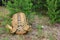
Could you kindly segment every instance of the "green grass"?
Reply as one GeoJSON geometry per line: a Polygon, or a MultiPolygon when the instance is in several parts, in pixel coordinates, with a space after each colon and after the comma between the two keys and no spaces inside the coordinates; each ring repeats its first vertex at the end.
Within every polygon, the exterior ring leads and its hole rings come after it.
{"type": "Polygon", "coordinates": [[[20,37],[20,40],[24,40],[23,35],[18,36],[20,37]]]}
{"type": "Polygon", "coordinates": [[[9,40],[8,37],[6,37],[2,40],[9,40]]]}
{"type": "Polygon", "coordinates": [[[42,25],[37,25],[38,32],[38,36],[42,36],[43,32],[42,29],[42,25]]]}
{"type": "Polygon", "coordinates": [[[2,34],[4,29],[5,28],[0,28],[0,34],[2,34]]]}
{"type": "Polygon", "coordinates": [[[51,33],[49,36],[49,40],[56,40],[56,39],[51,33]]]}
{"type": "Polygon", "coordinates": [[[0,12],[0,16],[2,16],[2,12],[0,12]]]}
{"type": "Polygon", "coordinates": [[[6,33],[4,32],[9,33],[9,29],[8,29],[4,27],[5,28],[1,27],[0,28],[0,34],[4,33],[6,33]]]}

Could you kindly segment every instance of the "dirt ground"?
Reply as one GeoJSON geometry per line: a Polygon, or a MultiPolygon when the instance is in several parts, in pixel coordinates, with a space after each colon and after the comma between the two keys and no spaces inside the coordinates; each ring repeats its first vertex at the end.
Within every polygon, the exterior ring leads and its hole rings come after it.
{"type": "MultiPolygon", "coordinates": [[[[7,33],[4,26],[0,26],[0,29],[3,29],[1,30],[0,31],[0,40],[60,40],[60,25],[58,24],[53,25],[49,24],[49,18],[45,16],[44,16],[40,18],[36,15],[35,14],[34,21],[33,20],[32,25],[31,29],[32,27],[31,32],[30,30],[27,34],[23,35],[19,35],[7,33]],[[38,24],[42,26],[42,34],[40,36],[40,32],[38,35],[38,31],[37,26],[38,24]]],[[[0,7],[0,12],[4,14],[5,15],[6,13],[10,13],[4,8],[6,7],[0,7]]]]}

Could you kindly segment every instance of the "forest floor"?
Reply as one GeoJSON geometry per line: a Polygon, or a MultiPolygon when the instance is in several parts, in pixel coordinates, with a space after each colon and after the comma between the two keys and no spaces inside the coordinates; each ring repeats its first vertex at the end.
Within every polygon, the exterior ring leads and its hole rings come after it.
{"type": "MultiPolygon", "coordinates": [[[[14,35],[6,32],[5,27],[6,26],[1,26],[0,24],[0,40],[60,40],[60,25],[59,24],[51,25],[49,22],[49,18],[45,16],[42,16],[40,19],[38,15],[35,15],[34,20],[32,23],[32,25],[31,29],[32,27],[31,32],[30,30],[27,34],[21,35],[15,35],[17,34],[14,35]],[[41,25],[42,29],[37,30],[39,29],[37,27],[38,24],[41,25]],[[39,31],[40,30],[42,31],[39,31]]],[[[0,7],[0,12],[3,13],[4,16],[6,13],[10,13],[4,8],[6,7],[0,7]]],[[[1,21],[0,20],[0,22],[1,22],[1,21]]]]}

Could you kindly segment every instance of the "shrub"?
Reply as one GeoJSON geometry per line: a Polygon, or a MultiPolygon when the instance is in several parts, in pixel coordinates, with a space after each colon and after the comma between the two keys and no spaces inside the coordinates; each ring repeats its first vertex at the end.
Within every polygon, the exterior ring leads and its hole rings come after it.
{"type": "Polygon", "coordinates": [[[41,3],[40,5],[41,1],[42,0],[32,0],[33,6],[32,10],[33,8],[35,10],[39,8],[40,8],[41,3]]]}
{"type": "Polygon", "coordinates": [[[44,7],[45,0],[32,0],[33,5],[32,10],[35,11],[39,11],[39,9],[43,9],[44,7]]]}
{"type": "Polygon", "coordinates": [[[31,11],[32,5],[32,4],[31,0],[14,0],[13,2],[9,1],[8,0],[7,7],[9,9],[10,13],[9,15],[11,16],[17,12],[25,12],[27,16],[31,11]]]}
{"type": "Polygon", "coordinates": [[[59,1],[55,0],[46,0],[47,4],[48,12],[47,13],[50,19],[50,22],[53,23],[60,22],[60,12],[59,14],[60,10],[57,10],[57,5],[58,7],[57,2],[59,1]]]}

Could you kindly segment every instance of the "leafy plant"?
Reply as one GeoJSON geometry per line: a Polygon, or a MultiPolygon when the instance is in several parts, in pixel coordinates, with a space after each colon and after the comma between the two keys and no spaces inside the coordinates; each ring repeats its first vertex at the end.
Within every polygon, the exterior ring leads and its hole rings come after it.
{"type": "Polygon", "coordinates": [[[33,8],[35,11],[38,7],[39,9],[41,5],[41,0],[32,0],[33,4],[33,8]]]}
{"type": "Polygon", "coordinates": [[[57,2],[59,1],[55,0],[46,0],[47,4],[48,12],[47,13],[50,19],[50,22],[53,23],[60,22],[60,12],[59,14],[60,10],[57,10],[57,2]]]}
{"type": "Polygon", "coordinates": [[[27,16],[31,11],[32,5],[33,5],[31,1],[32,0],[14,0],[13,3],[10,1],[8,1],[7,6],[8,10],[9,8],[10,14],[9,15],[11,16],[17,12],[22,12],[26,13],[27,16]]]}
{"type": "Polygon", "coordinates": [[[45,1],[43,0],[32,0],[33,5],[32,10],[33,11],[41,11],[38,9],[43,9],[44,7],[44,5],[45,1]]]}

